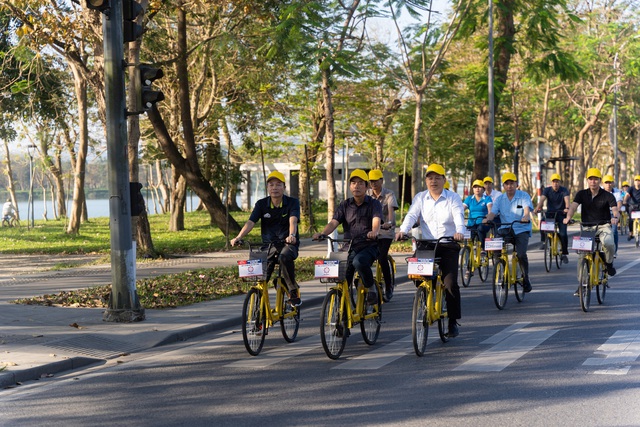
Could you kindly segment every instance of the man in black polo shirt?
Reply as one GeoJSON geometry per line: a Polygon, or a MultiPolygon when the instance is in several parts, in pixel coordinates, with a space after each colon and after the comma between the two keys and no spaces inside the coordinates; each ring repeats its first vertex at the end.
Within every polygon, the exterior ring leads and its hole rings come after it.
{"type": "MultiPolygon", "coordinates": [[[[628,211],[630,216],[632,211],[640,210],[640,175],[636,175],[634,178],[634,185],[629,188],[623,202],[624,205],[628,206],[628,211]]],[[[628,240],[632,240],[634,238],[633,234],[633,220],[629,220],[629,234],[627,238],[628,240]]]]}
{"type": "MultiPolygon", "coordinates": [[[[567,224],[580,204],[582,207],[582,222],[590,224],[598,224],[597,236],[602,244],[605,259],[606,271],[609,276],[615,276],[616,270],[613,266],[613,262],[615,251],[615,243],[613,234],[611,224],[617,224],[619,217],[618,209],[616,200],[613,194],[600,187],[602,175],[599,169],[595,168],[590,168],[587,172],[588,188],[577,192],[570,206],[566,217],[563,222],[567,224]]],[[[596,227],[589,227],[585,229],[593,229],[596,227]]]]}
{"type": "Polygon", "coordinates": [[[383,208],[379,201],[366,194],[369,182],[368,174],[359,168],[351,173],[349,181],[352,197],[340,203],[334,214],[332,219],[325,227],[322,233],[315,233],[313,238],[317,239],[321,236],[329,235],[342,223],[345,239],[354,239],[349,252],[349,267],[346,273],[347,280],[351,283],[354,275],[354,270],[358,271],[364,286],[368,289],[367,298],[367,304],[374,305],[378,303],[378,297],[374,283],[374,279],[371,267],[378,256],[378,244],[376,240],[383,220],[383,208]]]}
{"type": "Polygon", "coordinates": [[[244,225],[236,237],[230,241],[231,246],[248,234],[257,222],[261,220],[261,234],[264,250],[273,242],[281,242],[271,246],[268,256],[268,277],[273,272],[275,259],[277,256],[281,273],[289,292],[289,301],[291,305],[297,306],[301,303],[298,285],[295,278],[294,260],[298,257],[299,245],[298,223],[300,218],[300,207],[299,200],[285,195],[284,192],[286,188],[284,175],[277,171],[272,171],[267,178],[267,188],[269,196],[257,201],[248,221],[244,225]]]}
{"type": "MultiPolygon", "coordinates": [[[[568,244],[567,225],[562,221],[565,217],[565,213],[568,209],[569,203],[569,190],[561,185],[561,179],[559,174],[555,173],[551,175],[551,186],[545,188],[536,207],[535,212],[541,212],[545,199],[547,202],[547,207],[546,218],[554,219],[558,226],[558,232],[560,239],[562,251],[561,262],[567,265],[568,261],[568,244]]],[[[542,245],[541,249],[544,250],[546,243],[546,233],[541,232],[542,245]]]]}

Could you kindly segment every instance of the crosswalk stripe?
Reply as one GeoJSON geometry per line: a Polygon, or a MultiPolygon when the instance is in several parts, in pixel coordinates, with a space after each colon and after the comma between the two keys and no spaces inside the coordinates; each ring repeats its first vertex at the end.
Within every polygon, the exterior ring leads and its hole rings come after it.
{"type": "Polygon", "coordinates": [[[640,330],[619,330],[597,349],[599,354],[604,354],[605,357],[594,357],[586,359],[582,366],[589,366],[606,367],[605,369],[597,370],[593,373],[608,375],[625,375],[630,370],[631,366],[626,364],[634,362],[640,355],[640,330]]]}
{"type": "Polygon", "coordinates": [[[361,356],[355,358],[337,366],[331,369],[362,370],[373,370],[378,369],[408,354],[413,351],[412,342],[412,336],[410,335],[401,339],[389,344],[376,349],[361,356]]]}
{"type": "Polygon", "coordinates": [[[246,359],[239,360],[235,362],[225,365],[226,367],[259,369],[274,365],[290,358],[300,355],[318,348],[320,344],[319,335],[316,335],[297,342],[293,345],[287,345],[283,347],[267,351],[262,351],[259,356],[255,357],[250,356],[246,359]]]}

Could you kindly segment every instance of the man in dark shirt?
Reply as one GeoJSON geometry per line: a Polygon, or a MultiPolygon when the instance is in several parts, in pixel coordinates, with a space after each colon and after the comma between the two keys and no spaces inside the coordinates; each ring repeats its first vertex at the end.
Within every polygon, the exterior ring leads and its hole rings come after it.
{"type": "Polygon", "coordinates": [[[301,303],[298,285],[295,278],[294,260],[298,257],[299,245],[298,223],[300,218],[300,205],[298,199],[289,197],[284,194],[286,187],[284,174],[274,170],[267,176],[267,188],[269,196],[257,201],[248,221],[244,225],[236,237],[229,242],[233,246],[251,231],[256,223],[261,220],[261,234],[263,245],[262,249],[266,250],[270,243],[276,243],[270,247],[267,259],[269,277],[275,266],[275,259],[277,258],[282,276],[289,291],[289,301],[291,305],[297,306],[301,303]]]}
{"type": "MultiPolygon", "coordinates": [[[[616,274],[616,270],[613,266],[613,262],[615,251],[615,243],[613,234],[611,224],[617,224],[619,217],[618,209],[616,200],[613,194],[600,187],[602,175],[599,169],[595,168],[590,168],[587,172],[588,188],[577,192],[570,206],[566,217],[563,222],[567,225],[580,204],[582,207],[582,222],[589,224],[598,224],[597,235],[602,245],[605,256],[605,263],[607,274],[612,277],[616,274]]],[[[584,229],[595,229],[595,227],[587,227],[584,229]]]]}
{"type": "Polygon", "coordinates": [[[369,182],[368,174],[360,169],[356,169],[350,174],[349,185],[352,196],[341,203],[334,213],[333,217],[321,233],[315,233],[312,238],[316,239],[330,234],[342,223],[345,239],[354,239],[349,252],[349,267],[346,273],[346,277],[349,282],[353,281],[354,270],[358,272],[367,291],[367,304],[374,305],[378,303],[378,297],[374,283],[374,279],[371,267],[378,256],[378,246],[377,239],[383,218],[383,208],[379,201],[366,194],[369,182]]]}
{"type": "MultiPolygon", "coordinates": [[[[634,211],[640,210],[640,175],[636,175],[634,178],[634,185],[629,188],[623,202],[624,205],[628,206],[629,216],[633,210],[634,211]]],[[[629,220],[629,234],[627,238],[628,240],[632,240],[634,238],[633,234],[633,220],[629,220]]]]}
{"type": "MultiPolygon", "coordinates": [[[[559,174],[555,173],[551,175],[551,186],[545,188],[540,198],[535,210],[536,214],[541,211],[546,199],[547,203],[547,207],[546,218],[555,220],[558,225],[558,229],[562,250],[562,254],[561,259],[564,264],[568,264],[568,244],[567,225],[562,221],[565,217],[565,213],[568,209],[569,203],[569,190],[561,185],[561,179],[559,174]]],[[[541,232],[541,237],[543,244],[541,250],[545,248],[546,237],[544,232],[541,232]]]]}

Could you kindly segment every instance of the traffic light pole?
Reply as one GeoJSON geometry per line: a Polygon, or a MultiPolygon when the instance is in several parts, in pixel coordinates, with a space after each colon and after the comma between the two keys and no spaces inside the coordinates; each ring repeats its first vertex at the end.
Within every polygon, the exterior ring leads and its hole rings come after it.
{"type": "Polygon", "coordinates": [[[123,17],[122,0],[109,0],[110,9],[108,14],[103,14],[104,72],[106,107],[106,129],[108,164],[111,247],[112,288],[108,309],[104,313],[102,320],[112,322],[128,322],[145,320],[144,308],[141,307],[136,290],[136,253],[135,244],[132,240],[131,205],[128,166],[126,109],[124,67],[123,31],[122,27],[123,17]]]}

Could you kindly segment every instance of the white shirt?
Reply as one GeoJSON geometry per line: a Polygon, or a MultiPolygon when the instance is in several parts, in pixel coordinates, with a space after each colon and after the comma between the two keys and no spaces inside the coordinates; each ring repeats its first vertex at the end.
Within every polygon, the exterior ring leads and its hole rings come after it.
{"type": "Polygon", "coordinates": [[[452,236],[456,233],[464,233],[466,228],[464,222],[464,207],[461,199],[458,194],[445,189],[437,200],[433,199],[428,190],[418,193],[414,198],[410,208],[400,228],[400,232],[408,233],[416,222],[420,221],[420,227],[423,239],[434,240],[444,236],[452,236]]]}
{"type": "Polygon", "coordinates": [[[2,214],[4,216],[10,215],[13,213],[14,209],[14,208],[11,202],[9,201],[3,205],[2,214]]]}
{"type": "Polygon", "coordinates": [[[491,198],[494,203],[496,199],[496,198],[502,194],[503,193],[497,190],[493,189],[491,193],[492,194],[487,194],[485,191],[485,195],[487,195],[491,198]]]}

